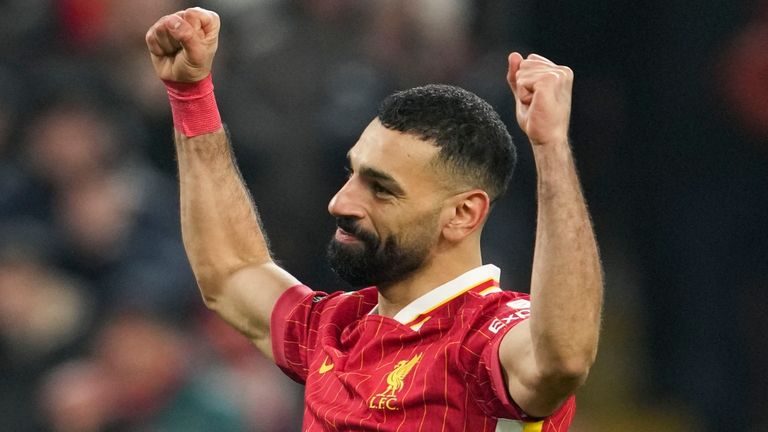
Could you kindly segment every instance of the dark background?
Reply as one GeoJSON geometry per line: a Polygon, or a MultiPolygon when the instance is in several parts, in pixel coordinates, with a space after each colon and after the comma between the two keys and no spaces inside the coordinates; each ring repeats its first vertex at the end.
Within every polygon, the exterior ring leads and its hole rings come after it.
{"type": "MultiPolygon", "coordinates": [[[[514,122],[513,101],[504,79],[508,51],[536,52],[575,70],[571,139],[603,255],[607,282],[604,327],[599,358],[580,396],[575,431],[768,431],[768,353],[765,334],[768,324],[768,3],[764,1],[631,1],[374,0],[221,0],[200,3],[221,13],[223,28],[215,72],[218,102],[277,257],[284,267],[315,289],[346,289],[325,266],[324,249],[335,225],[324,208],[344,179],[343,156],[373,115],[378,101],[392,91],[430,82],[456,83],[477,93],[499,110],[516,139],[521,160],[509,193],[496,207],[485,233],[485,260],[503,267],[503,287],[527,292],[535,219],[535,170],[528,145],[514,122]]],[[[163,87],[154,76],[142,37],[159,16],[191,5],[179,0],[0,0],[0,426],[7,431],[294,431],[301,422],[301,388],[291,383],[202,307],[180,241],[171,118],[163,87]]]]}

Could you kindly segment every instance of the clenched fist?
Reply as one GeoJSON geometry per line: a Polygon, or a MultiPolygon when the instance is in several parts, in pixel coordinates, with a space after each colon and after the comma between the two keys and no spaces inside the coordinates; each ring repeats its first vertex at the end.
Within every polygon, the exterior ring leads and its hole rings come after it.
{"type": "Polygon", "coordinates": [[[218,38],[220,27],[220,20],[218,15],[214,12],[199,8],[190,8],[161,18],[149,29],[146,35],[146,41],[156,73],[163,80],[182,82],[193,82],[201,80],[210,74],[213,60],[218,44],[218,38]]]}
{"type": "Polygon", "coordinates": [[[571,104],[571,97],[573,78],[573,71],[566,66],[560,66],[541,56],[533,54],[524,59],[519,53],[515,52],[509,55],[508,64],[507,81],[516,99],[516,115],[518,123],[534,146],[563,143],[567,142],[571,104]]]}

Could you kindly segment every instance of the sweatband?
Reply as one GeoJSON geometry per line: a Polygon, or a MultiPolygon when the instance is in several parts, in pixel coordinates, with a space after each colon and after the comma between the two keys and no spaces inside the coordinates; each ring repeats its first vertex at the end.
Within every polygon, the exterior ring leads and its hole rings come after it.
{"type": "Polygon", "coordinates": [[[223,126],[216,102],[211,73],[205,78],[196,82],[187,83],[164,80],[171,107],[174,127],[184,135],[188,137],[192,137],[217,131],[223,126]]]}

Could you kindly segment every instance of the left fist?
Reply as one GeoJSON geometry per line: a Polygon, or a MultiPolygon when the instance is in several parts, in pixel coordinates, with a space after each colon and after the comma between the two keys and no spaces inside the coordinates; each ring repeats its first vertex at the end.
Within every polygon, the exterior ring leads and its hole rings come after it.
{"type": "Polygon", "coordinates": [[[545,145],[552,145],[567,142],[570,114],[573,77],[573,72],[568,66],[560,66],[541,56],[533,54],[524,59],[518,52],[512,52],[508,58],[507,80],[516,100],[516,116],[518,123],[534,146],[545,145]]]}

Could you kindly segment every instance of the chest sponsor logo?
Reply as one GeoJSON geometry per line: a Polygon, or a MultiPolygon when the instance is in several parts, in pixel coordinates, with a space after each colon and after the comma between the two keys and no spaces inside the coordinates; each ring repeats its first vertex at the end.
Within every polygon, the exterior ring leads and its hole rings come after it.
{"type": "Polygon", "coordinates": [[[399,410],[397,395],[399,391],[403,388],[406,377],[421,359],[424,353],[416,355],[409,360],[402,360],[397,363],[392,371],[386,377],[387,386],[385,390],[372,396],[369,400],[369,408],[375,409],[388,410],[399,410]]]}

